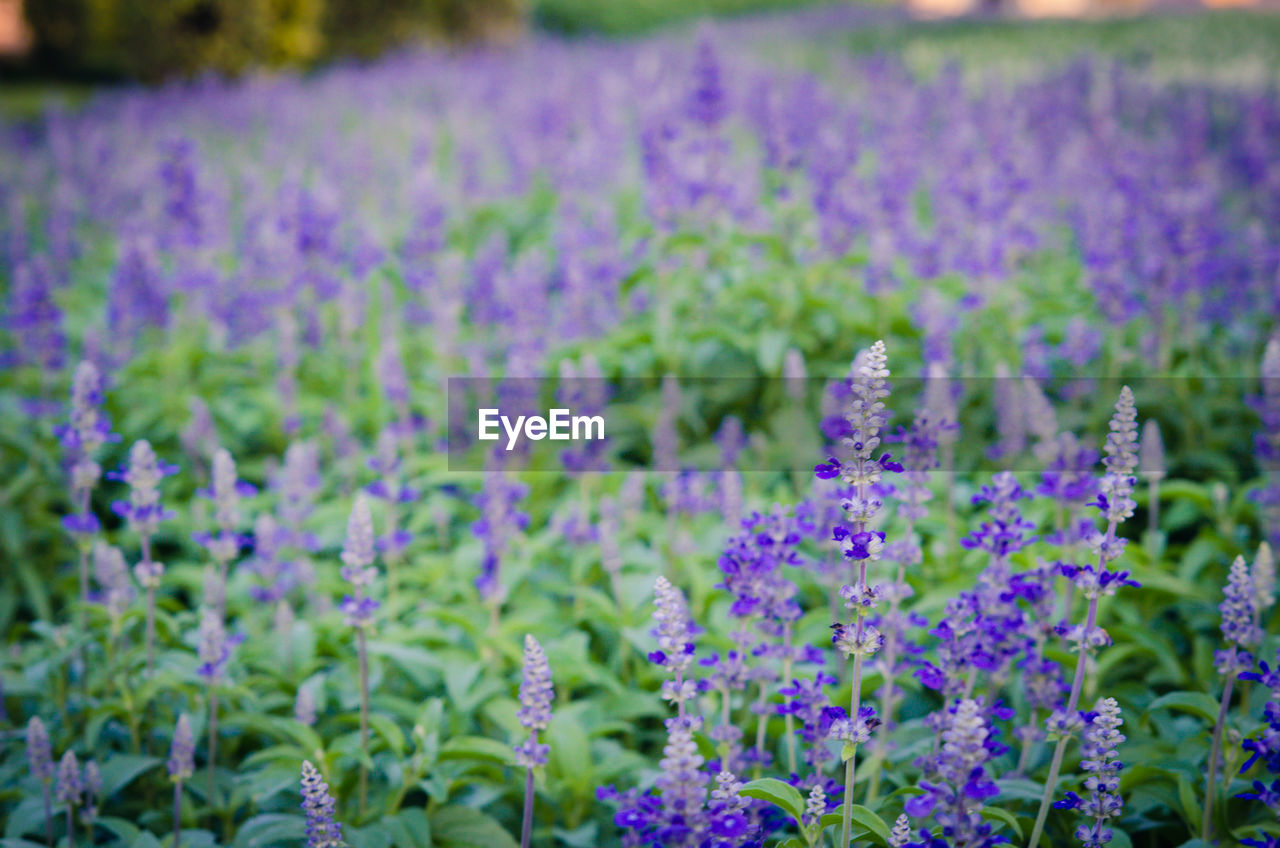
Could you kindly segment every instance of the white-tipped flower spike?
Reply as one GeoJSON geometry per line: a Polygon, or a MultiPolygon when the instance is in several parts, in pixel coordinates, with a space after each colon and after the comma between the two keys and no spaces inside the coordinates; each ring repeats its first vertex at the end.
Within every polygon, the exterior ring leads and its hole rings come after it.
{"type": "MultiPolygon", "coordinates": [[[[891,376],[887,364],[886,348],[883,341],[877,341],[863,355],[852,379],[852,397],[846,418],[850,426],[850,433],[843,442],[850,450],[854,459],[862,461],[846,466],[845,482],[853,485],[860,481],[855,469],[868,464],[881,441],[880,433],[888,419],[884,400],[889,394],[887,379],[891,376]]],[[[876,466],[874,478],[863,480],[870,485],[879,479],[879,470],[876,466]]]]}
{"type": "Polygon", "coordinates": [[[342,577],[357,587],[366,587],[371,584],[376,574],[376,570],[370,567],[375,559],[375,534],[368,500],[364,493],[360,492],[356,496],[347,527],[347,537],[341,556],[343,562],[342,577]]]}
{"type": "Polygon", "coordinates": [[[526,635],[524,643],[524,658],[522,682],[520,688],[520,699],[521,707],[517,714],[518,719],[523,727],[530,730],[545,730],[551,719],[551,709],[554,693],[549,664],[541,646],[532,635],[526,635]]]}
{"type": "Polygon", "coordinates": [[[788,396],[795,402],[802,402],[806,395],[807,370],[802,352],[795,348],[789,348],[785,354],[782,371],[788,396]]]}
{"type": "Polygon", "coordinates": [[[1261,642],[1263,635],[1255,613],[1255,586],[1247,564],[1243,557],[1237,557],[1230,568],[1227,584],[1224,589],[1224,601],[1218,606],[1221,613],[1221,630],[1228,647],[1215,653],[1215,664],[1219,672],[1229,677],[1250,669],[1254,663],[1250,650],[1261,642]]]}
{"type": "Polygon", "coordinates": [[[673,679],[663,682],[662,697],[676,704],[679,714],[683,716],[685,703],[696,695],[696,686],[693,681],[684,679],[684,674],[693,660],[692,626],[684,595],[664,577],[659,575],[655,583],[655,605],[654,618],[656,625],[655,633],[660,649],[649,654],[649,659],[664,668],[673,675],[673,679]]]}
{"type": "Polygon", "coordinates": [[[310,762],[306,761],[302,764],[301,777],[301,794],[303,798],[302,807],[306,817],[306,831],[308,848],[340,848],[343,844],[340,824],[335,821],[335,801],[329,791],[329,787],[318,771],[310,762]]]}
{"type": "Polygon", "coordinates": [[[1276,600],[1276,566],[1273,552],[1269,542],[1263,541],[1259,546],[1252,569],[1252,574],[1255,596],[1255,614],[1260,615],[1272,607],[1276,600]]]}
{"type": "Polygon", "coordinates": [[[1108,520],[1117,523],[1132,516],[1135,505],[1132,499],[1134,479],[1133,474],[1138,464],[1138,438],[1136,421],[1137,413],[1133,394],[1128,386],[1124,386],[1121,390],[1110,425],[1110,431],[1105,442],[1103,463],[1107,470],[1099,488],[1106,504],[1104,511],[1108,520]]]}
{"type": "Polygon", "coordinates": [[[79,805],[83,789],[83,784],[78,759],[73,751],[68,750],[64,755],[58,766],[55,796],[58,801],[71,805],[79,805]]]}
{"type": "Polygon", "coordinates": [[[1165,453],[1159,426],[1155,419],[1149,419],[1143,424],[1139,454],[1139,468],[1142,475],[1149,480],[1157,481],[1165,477],[1165,453]]]}
{"type": "Polygon", "coordinates": [[[911,836],[909,818],[905,813],[899,815],[890,833],[889,844],[892,848],[902,848],[911,841],[911,836]]]}
{"type": "Polygon", "coordinates": [[[32,777],[41,782],[47,782],[53,779],[55,771],[52,755],[50,739],[43,721],[38,717],[33,717],[29,720],[26,730],[26,750],[29,768],[32,777]]]}
{"type": "Polygon", "coordinates": [[[521,706],[517,713],[518,720],[530,733],[526,740],[514,748],[517,764],[529,769],[545,765],[549,754],[549,746],[538,743],[537,732],[547,728],[551,720],[551,709],[554,693],[549,664],[540,644],[530,635],[525,636],[522,680],[519,693],[521,706]]]}
{"type": "Polygon", "coordinates": [[[185,714],[180,714],[172,736],[170,755],[167,765],[169,775],[172,781],[179,782],[189,780],[194,773],[195,739],[189,722],[185,714]]]}
{"type": "Polygon", "coordinates": [[[1087,820],[1077,828],[1075,835],[1086,848],[1105,848],[1114,835],[1108,824],[1109,820],[1119,816],[1123,808],[1123,801],[1119,793],[1119,772],[1122,766],[1117,749],[1126,739],[1119,729],[1123,723],[1118,704],[1114,698],[1106,698],[1097,702],[1094,716],[1085,729],[1083,735],[1081,768],[1090,775],[1085,779],[1086,798],[1070,791],[1058,807],[1066,809],[1078,809],[1087,820]]]}
{"type": "Polygon", "coordinates": [[[297,690],[295,701],[295,719],[305,726],[313,726],[317,721],[315,696],[310,686],[303,685],[297,690]]]}
{"type": "Polygon", "coordinates": [[[1023,375],[1022,380],[1022,392],[1023,410],[1029,431],[1037,440],[1036,450],[1038,454],[1051,449],[1058,433],[1058,422],[1053,406],[1033,377],[1023,375]]]}

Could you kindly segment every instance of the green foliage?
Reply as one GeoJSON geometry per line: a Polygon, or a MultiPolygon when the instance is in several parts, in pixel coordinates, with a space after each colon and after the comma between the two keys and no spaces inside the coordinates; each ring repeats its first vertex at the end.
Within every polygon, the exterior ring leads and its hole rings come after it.
{"type": "Polygon", "coordinates": [[[234,76],[256,67],[306,66],[318,58],[347,55],[372,56],[399,45],[427,38],[466,40],[508,37],[518,31],[523,17],[523,0],[50,0],[26,4],[27,16],[36,36],[38,57],[50,67],[87,74],[156,81],[175,76],[191,77],[207,72],[234,76]]]}
{"type": "Polygon", "coordinates": [[[572,34],[601,33],[611,35],[622,35],[641,32],[684,20],[715,16],[738,15],[750,12],[785,9],[836,2],[836,0],[536,0],[534,11],[536,22],[550,30],[572,34]]]}

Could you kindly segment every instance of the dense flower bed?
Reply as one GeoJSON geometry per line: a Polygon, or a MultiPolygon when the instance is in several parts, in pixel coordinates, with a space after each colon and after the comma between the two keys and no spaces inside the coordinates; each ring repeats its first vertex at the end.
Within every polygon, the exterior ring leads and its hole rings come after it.
{"type": "Polygon", "coordinates": [[[785,65],[768,46],[843,25],[839,10],[795,21],[620,44],[533,41],[501,52],[417,53],[317,74],[102,94],[82,108],[0,126],[0,252],[8,280],[0,406],[4,444],[0,792],[5,844],[413,846],[592,845],[727,846],[1082,844],[1278,844],[1280,709],[1273,546],[1280,541],[1280,108],[1273,84],[1170,81],[1139,67],[1086,59],[1017,80],[947,69],[922,79],[893,58],[851,59],[826,46],[820,75],[785,65]],[[621,423],[604,443],[570,448],[560,474],[522,472],[523,454],[495,450],[482,474],[450,470],[447,377],[492,377],[512,397],[532,378],[560,376],[603,391],[574,397],[621,423]],[[608,390],[648,380],[648,392],[611,402],[608,390]],[[812,473],[784,464],[801,444],[812,473]]]}

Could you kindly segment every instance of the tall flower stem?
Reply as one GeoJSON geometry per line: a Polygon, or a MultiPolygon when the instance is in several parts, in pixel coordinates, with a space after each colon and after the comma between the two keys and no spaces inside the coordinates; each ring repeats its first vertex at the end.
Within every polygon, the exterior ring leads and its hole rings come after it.
{"type": "Polygon", "coordinates": [[[217,751],[218,725],[218,695],[211,689],[209,697],[208,759],[207,768],[207,796],[211,811],[215,806],[215,771],[217,751]]]}
{"type": "Polygon", "coordinates": [[[181,838],[181,805],[182,785],[182,781],[174,781],[173,814],[174,825],[173,826],[173,842],[171,848],[180,848],[181,838]]]}
{"type": "Polygon", "coordinates": [[[74,813],[74,805],[67,802],[65,811],[66,833],[68,848],[74,848],[75,844],[74,813]]]}
{"type": "Polygon", "coordinates": [[[527,768],[526,773],[521,835],[521,848],[529,848],[530,844],[533,818],[534,796],[534,774],[532,768],[527,768]]]}
{"type": "Polygon", "coordinates": [[[1233,677],[1228,677],[1225,683],[1213,734],[1207,774],[1205,799],[1200,838],[1208,844],[1212,831],[1212,817],[1216,778],[1221,751],[1221,743],[1235,681],[1233,677]]]}
{"type": "MultiPolygon", "coordinates": [[[[1070,736],[1064,735],[1057,741],[1037,816],[1028,845],[1032,848],[1038,845],[1055,791],[1067,745],[1070,740],[1070,736]]],[[[1082,633],[1072,687],[1066,707],[1066,713],[1069,717],[1077,710],[1084,681],[1087,658],[1087,647],[1089,635],[1096,623],[1098,600],[1096,596],[1090,599],[1085,627],[1082,633]]],[[[1111,523],[1108,532],[1108,539],[1114,539],[1115,524],[1111,523]]]]}
{"type": "Polygon", "coordinates": [[[46,840],[49,848],[53,848],[55,844],[51,792],[50,782],[46,780],[43,784],[43,799],[46,829],[46,840]]]}
{"type": "MultiPolygon", "coordinates": [[[[789,620],[784,626],[784,638],[783,686],[786,690],[791,688],[793,681],[792,626],[789,620]]],[[[794,736],[794,715],[788,707],[785,716],[785,732],[789,774],[795,774],[797,769],[797,761],[796,742],[794,736]]],[[[788,695],[784,702],[790,707],[791,699],[788,695]]]]}
{"type": "Polygon", "coordinates": [[[366,634],[364,628],[360,627],[356,629],[360,680],[360,735],[362,755],[359,772],[359,814],[362,820],[366,814],[369,776],[367,763],[369,756],[369,715],[370,707],[369,684],[369,672],[366,634]]]}
{"type": "MultiPolygon", "coordinates": [[[[892,624],[885,637],[885,678],[881,700],[882,721],[877,734],[876,753],[882,757],[887,757],[889,730],[896,704],[894,689],[893,670],[897,661],[898,635],[899,631],[898,614],[900,605],[901,589],[905,582],[906,562],[900,560],[897,581],[891,594],[889,619],[892,624]]],[[[869,779],[867,798],[868,805],[877,798],[883,767],[873,772],[869,779]]],[[[904,535],[910,540],[914,535],[914,523],[909,521],[904,535]]]]}

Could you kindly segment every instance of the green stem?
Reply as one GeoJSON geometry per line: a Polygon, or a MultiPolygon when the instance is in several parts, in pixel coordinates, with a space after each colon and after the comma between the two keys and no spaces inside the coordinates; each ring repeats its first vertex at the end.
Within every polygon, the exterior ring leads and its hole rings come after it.
{"type": "Polygon", "coordinates": [[[530,848],[534,801],[534,773],[530,767],[526,772],[525,789],[521,836],[521,848],[530,848]]]}
{"type": "MultiPolygon", "coordinates": [[[[789,708],[785,715],[785,730],[789,774],[797,774],[797,765],[796,742],[794,736],[794,717],[789,708]]],[[[785,651],[783,667],[784,688],[790,689],[793,681],[793,666],[791,622],[788,621],[784,626],[784,647],[785,651]]],[[[789,706],[792,698],[787,697],[784,702],[789,706]]]]}
{"type": "MultiPolygon", "coordinates": [[[[1062,736],[1057,743],[1029,844],[1033,848],[1038,845],[1055,791],[1066,747],[1070,740],[1070,736],[1062,736]]],[[[1065,711],[1068,717],[1077,711],[1084,680],[1089,636],[1096,623],[1098,600],[1096,596],[1090,599],[1085,627],[1082,632],[1072,688],[1065,711]]],[[[1108,533],[1109,538],[1113,537],[1115,526],[1113,522],[1108,533]]]]}
{"type": "Polygon", "coordinates": [[[1212,813],[1215,791],[1215,784],[1221,750],[1221,743],[1234,684],[1234,677],[1228,677],[1223,692],[1213,734],[1206,786],[1205,800],[1201,831],[1201,839],[1208,844],[1212,831],[1212,813]]]}
{"type": "Polygon", "coordinates": [[[173,842],[171,848],[180,848],[181,836],[181,803],[182,781],[174,781],[173,813],[174,824],[173,835],[173,842]]]}
{"type": "Polygon", "coordinates": [[[53,848],[54,844],[54,831],[50,784],[48,780],[43,781],[43,799],[45,816],[46,832],[46,840],[49,848],[53,848]]]}
{"type": "Polygon", "coordinates": [[[218,698],[216,692],[211,690],[209,696],[209,709],[210,715],[208,733],[209,738],[207,772],[207,799],[211,812],[216,809],[215,798],[215,772],[217,752],[218,724],[218,698]]]}
{"type": "Polygon", "coordinates": [[[359,815],[362,822],[366,814],[369,776],[367,763],[369,758],[369,676],[366,635],[363,626],[356,629],[357,638],[360,682],[360,735],[362,755],[359,772],[359,815]]]}

